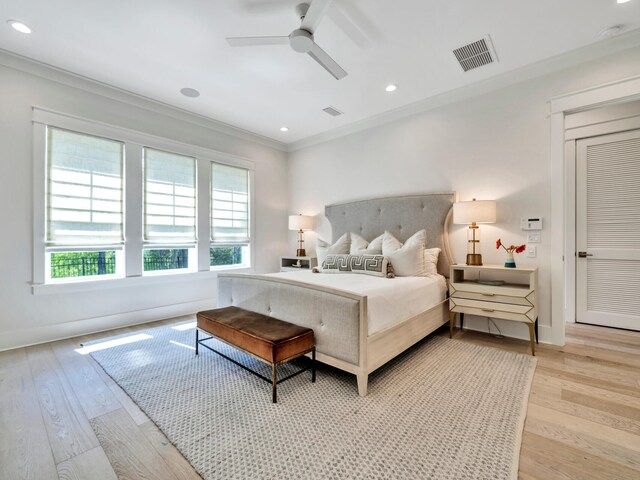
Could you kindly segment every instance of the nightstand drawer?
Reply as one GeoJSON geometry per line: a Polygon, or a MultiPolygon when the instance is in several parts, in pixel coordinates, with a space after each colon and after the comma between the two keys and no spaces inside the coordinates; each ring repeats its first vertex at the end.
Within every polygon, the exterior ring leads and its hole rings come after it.
{"type": "Polygon", "coordinates": [[[450,289],[451,295],[458,292],[465,292],[481,294],[492,294],[510,297],[525,297],[534,291],[528,285],[510,284],[506,284],[498,286],[482,284],[475,281],[466,281],[462,282],[450,282],[450,289]]]}
{"type": "Polygon", "coordinates": [[[462,298],[450,298],[450,311],[457,312],[466,313],[483,316],[487,316],[496,318],[511,319],[523,321],[531,321],[535,320],[535,308],[531,305],[519,305],[511,303],[503,303],[462,298]]]}
{"type": "Polygon", "coordinates": [[[526,297],[516,296],[518,297],[489,293],[478,293],[462,291],[456,291],[451,294],[451,298],[455,298],[476,300],[488,302],[494,302],[528,306],[535,304],[534,293],[532,292],[526,297]]]}
{"type": "Polygon", "coordinates": [[[491,310],[457,305],[456,307],[450,306],[450,311],[454,313],[458,313],[494,318],[521,322],[524,323],[533,323],[534,321],[526,315],[519,313],[506,312],[497,310],[491,310]]]}

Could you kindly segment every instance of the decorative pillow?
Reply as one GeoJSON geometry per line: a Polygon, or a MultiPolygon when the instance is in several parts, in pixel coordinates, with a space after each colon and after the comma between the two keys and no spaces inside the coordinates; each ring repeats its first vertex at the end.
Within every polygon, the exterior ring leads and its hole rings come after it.
{"type": "Polygon", "coordinates": [[[393,266],[396,276],[419,276],[425,273],[424,253],[426,238],[426,230],[422,229],[409,238],[404,245],[389,232],[385,231],[382,244],[382,249],[383,255],[388,257],[393,266]]]}
{"type": "Polygon", "coordinates": [[[424,275],[436,274],[438,273],[437,269],[438,259],[441,252],[441,248],[430,248],[424,250],[424,275]]]}
{"type": "Polygon", "coordinates": [[[332,245],[318,238],[316,245],[316,253],[319,265],[321,269],[325,259],[328,254],[348,254],[350,249],[350,237],[348,233],[345,233],[332,245]]]}
{"type": "Polygon", "coordinates": [[[393,268],[388,258],[382,255],[372,255],[364,254],[360,255],[340,254],[328,254],[325,259],[322,265],[322,273],[350,273],[363,274],[389,278],[394,278],[395,276],[393,268]]]}
{"type": "Polygon", "coordinates": [[[354,255],[361,254],[367,254],[378,255],[382,254],[382,242],[383,234],[371,241],[371,243],[367,242],[363,237],[355,233],[351,232],[350,235],[351,241],[350,254],[354,255]]]}

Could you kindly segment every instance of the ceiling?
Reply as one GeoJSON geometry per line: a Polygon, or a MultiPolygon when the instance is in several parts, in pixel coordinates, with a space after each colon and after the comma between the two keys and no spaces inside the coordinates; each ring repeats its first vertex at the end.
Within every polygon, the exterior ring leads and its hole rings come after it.
{"type": "Polygon", "coordinates": [[[606,41],[597,32],[616,24],[623,24],[626,32],[640,27],[640,0],[618,5],[615,0],[482,0],[432,1],[418,0],[334,0],[315,33],[315,41],[348,72],[347,78],[337,81],[306,55],[294,52],[289,46],[229,47],[225,36],[287,35],[300,24],[293,11],[299,0],[111,0],[107,1],[63,0],[0,0],[0,48],[5,50],[286,143],[292,142],[337,128],[597,42],[606,41]],[[479,39],[490,33],[500,62],[463,73],[450,50],[479,39]],[[5,22],[10,19],[20,20],[34,29],[31,35],[18,34],[5,22]],[[184,87],[196,88],[202,95],[190,99],[179,92],[184,87]],[[334,118],[321,110],[331,104],[345,114],[334,118]],[[385,85],[396,82],[400,87],[393,93],[385,93],[385,85]],[[281,125],[291,128],[287,133],[280,132],[281,125]]]}

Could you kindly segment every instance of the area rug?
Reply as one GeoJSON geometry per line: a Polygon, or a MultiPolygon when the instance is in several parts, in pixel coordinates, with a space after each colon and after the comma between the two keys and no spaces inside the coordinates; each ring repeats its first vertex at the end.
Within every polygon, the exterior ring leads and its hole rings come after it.
{"type": "MultiPolygon", "coordinates": [[[[310,371],[279,384],[277,404],[272,404],[270,385],[203,347],[197,357],[194,353],[194,323],[154,328],[106,344],[91,355],[157,425],[204,479],[224,479],[515,479],[528,397],[536,362],[535,357],[474,345],[437,336],[425,339],[371,375],[367,397],[358,397],[355,377],[327,366],[320,366],[316,384],[310,382],[310,371]]],[[[264,368],[261,363],[212,339],[210,344],[254,368],[264,368]]],[[[101,347],[98,341],[91,349],[101,347]]]]}

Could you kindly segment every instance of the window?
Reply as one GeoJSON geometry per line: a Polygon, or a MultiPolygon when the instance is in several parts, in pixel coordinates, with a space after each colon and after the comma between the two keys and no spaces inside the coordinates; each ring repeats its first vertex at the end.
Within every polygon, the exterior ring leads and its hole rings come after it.
{"type": "Polygon", "coordinates": [[[211,267],[241,265],[249,265],[250,226],[249,209],[249,173],[246,169],[215,163],[211,163],[211,234],[210,263],[211,267]]]}
{"type": "Polygon", "coordinates": [[[211,275],[210,270],[251,266],[251,162],[207,149],[114,126],[48,111],[33,107],[34,151],[34,201],[33,293],[46,293],[97,289],[108,285],[94,280],[109,280],[108,286],[165,282],[160,278],[146,278],[193,272],[211,275]]]}
{"type": "Polygon", "coordinates": [[[144,252],[144,272],[163,270],[189,269],[195,266],[196,218],[196,162],[195,158],[175,154],[144,147],[144,240],[146,248],[144,252]],[[181,247],[183,248],[158,248],[161,246],[181,247]]]}
{"type": "Polygon", "coordinates": [[[117,141],[49,127],[47,133],[46,258],[48,267],[45,275],[51,280],[74,277],[86,277],[106,275],[121,276],[118,266],[124,240],[123,229],[123,144],[117,141]]]}

